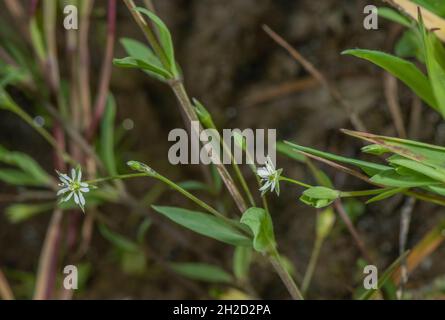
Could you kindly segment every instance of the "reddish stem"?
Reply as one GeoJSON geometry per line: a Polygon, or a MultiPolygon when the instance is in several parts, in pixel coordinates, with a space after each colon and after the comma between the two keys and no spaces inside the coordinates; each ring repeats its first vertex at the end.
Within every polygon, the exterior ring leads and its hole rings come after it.
{"type": "Polygon", "coordinates": [[[91,141],[96,131],[105,110],[109,89],[110,79],[111,81],[112,66],[112,62],[114,51],[115,38],[116,30],[116,0],[109,0],[108,5],[108,28],[106,49],[105,53],[102,67],[101,72],[101,77],[99,86],[99,90],[95,104],[94,115],[87,134],[87,139],[91,141]]]}

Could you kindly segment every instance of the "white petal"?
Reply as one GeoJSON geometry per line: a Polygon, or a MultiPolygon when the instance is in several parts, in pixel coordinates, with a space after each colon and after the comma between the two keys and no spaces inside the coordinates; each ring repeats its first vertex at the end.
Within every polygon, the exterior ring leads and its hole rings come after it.
{"type": "Polygon", "coordinates": [[[74,202],[79,205],[80,203],[79,198],[77,194],[78,193],[74,193],[74,202]]]}
{"type": "Polygon", "coordinates": [[[266,178],[270,175],[269,174],[268,170],[264,167],[259,167],[257,171],[257,175],[261,177],[262,178],[266,178]]]}
{"type": "Polygon", "coordinates": [[[70,190],[70,188],[68,187],[66,187],[62,189],[57,192],[57,196],[59,196],[63,194],[64,194],[70,190]]]}
{"type": "Polygon", "coordinates": [[[90,189],[86,187],[78,189],[80,190],[80,192],[86,193],[90,191],[90,189]]]}
{"type": "Polygon", "coordinates": [[[275,167],[272,162],[269,156],[266,161],[266,167],[268,170],[268,171],[272,173],[273,172],[275,172],[275,167]]]}
{"type": "Polygon", "coordinates": [[[62,199],[62,202],[66,202],[70,200],[74,193],[73,191],[69,193],[66,197],[62,199]]]}
{"type": "Polygon", "coordinates": [[[72,180],[71,179],[68,175],[64,174],[58,173],[59,175],[59,179],[62,183],[70,185],[68,184],[70,184],[72,180]]]}
{"type": "Polygon", "coordinates": [[[268,181],[258,190],[262,191],[266,191],[270,186],[272,182],[270,181],[268,181]]]}
{"type": "Polygon", "coordinates": [[[79,168],[77,172],[78,173],[77,178],[77,180],[80,184],[82,176],[82,172],[80,168],[79,168]]]}
{"type": "Polygon", "coordinates": [[[276,184],[273,180],[271,183],[271,192],[273,192],[275,188],[276,184]]]}
{"type": "Polygon", "coordinates": [[[82,182],[80,184],[81,187],[89,187],[88,183],[82,182]]]}
{"type": "Polygon", "coordinates": [[[80,202],[80,206],[82,207],[84,206],[86,202],[84,196],[83,197],[82,193],[79,192],[78,194],[80,202]]]}
{"type": "Polygon", "coordinates": [[[76,171],[74,168],[72,169],[71,170],[72,181],[75,181],[76,179],[76,171]]]}

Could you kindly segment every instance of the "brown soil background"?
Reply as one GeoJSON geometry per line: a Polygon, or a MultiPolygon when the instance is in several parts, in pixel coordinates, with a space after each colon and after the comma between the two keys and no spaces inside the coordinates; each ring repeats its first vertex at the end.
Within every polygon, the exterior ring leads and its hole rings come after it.
{"type": "MultiPolygon", "coordinates": [[[[360,142],[340,134],[339,128],[351,128],[346,112],[333,101],[325,89],[311,82],[299,90],[264,101],[259,100],[266,90],[275,89],[309,78],[305,70],[265,34],[261,26],[266,23],[283,36],[334,83],[360,114],[370,132],[387,135],[396,135],[383,92],[383,73],[371,64],[340,54],[344,49],[357,47],[375,49],[392,50],[388,37],[394,30],[392,25],[380,19],[379,30],[369,32],[363,28],[363,7],[376,1],[324,0],[225,0],[154,0],[159,15],[171,29],[179,62],[183,70],[188,91],[209,107],[219,128],[276,128],[279,138],[349,156],[360,156],[360,142]]],[[[195,261],[213,263],[230,270],[233,249],[187,231],[163,219],[150,228],[147,237],[147,268],[143,274],[137,276],[124,273],[117,262],[110,244],[95,230],[91,247],[82,261],[91,264],[91,272],[85,287],[74,298],[129,299],[192,299],[213,297],[212,293],[226,288],[185,280],[165,270],[163,261],[195,261]]],[[[195,166],[172,167],[167,160],[169,130],[184,126],[175,101],[169,89],[137,71],[114,68],[112,88],[118,103],[118,120],[133,118],[136,127],[127,133],[122,144],[122,160],[137,159],[146,162],[176,181],[202,180],[201,171],[195,166]]],[[[361,256],[339,218],[334,231],[323,247],[308,298],[321,299],[350,299],[352,288],[359,285],[357,261],[361,256]]],[[[281,196],[272,200],[276,236],[280,249],[295,266],[298,275],[303,273],[309,259],[314,239],[315,210],[300,203],[298,197],[301,190],[284,185],[281,196]]],[[[35,273],[39,256],[50,214],[48,212],[20,225],[11,225],[4,215],[0,214],[0,265],[8,269],[35,273]]],[[[367,207],[355,223],[367,247],[382,269],[398,256],[399,218],[403,199],[396,198],[367,207]]],[[[13,116],[2,112],[0,118],[0,143],[8,148],[29,152],[51,172],[49,149],[32,130],[13,116]]],[[[288,294],[268,265],[257,262],[252,268],[251,279],[260,298],[288,299],[288,294]]],[[[415,291],[427,285],[443,273],[445,248],[441,247],[410,276],[409,288],[415,291]]],[[[410,248],[440,219],[440,210],[431,205],[417,203],[414,209],[408,243],[410,248]]],[[[133,239],[142,218],[133,215],[123,206],[105,206],[102,210],[116,225],[115,230],[133,239]]],[[[444,125],[433,136],[438,117],[424,107],[422,111],[422,126],[419,139],[444,145],[444,125]]],[[[118,18],[118,36],[142,39],[142,35],[121,3],[118,18]]],[[[279,156],[278,164],[290,176],[310,181],[310,175],[302,165],[279,156]]],[[[98,9],[91,44],[92,52],[103,52],[103,13],[98,9]]],[[[322,165],[333,179],[339,189],[368,187],[357,181],[322,165]]],[[[155,203],[192,207],[176,194],[167,191],[155,203]]],[[[408,122],[412,94],[400,85],[401,106],[408,122]]],[[[153,182],[135,181],[130,184],[135,194],[141,194],[153,187],[153,182]]],[[[102,55],[92,55],[92,68],[99,71],[102,55]]],[[[117,45],[115,56],[121,58],[124,54],[121,46],[117,45]]],[[[12,193],[14,188],[2,186],[1,191],[12,193]]],[[[250,184],[254,186],[254,178],[246,171],[250,184]]]]}

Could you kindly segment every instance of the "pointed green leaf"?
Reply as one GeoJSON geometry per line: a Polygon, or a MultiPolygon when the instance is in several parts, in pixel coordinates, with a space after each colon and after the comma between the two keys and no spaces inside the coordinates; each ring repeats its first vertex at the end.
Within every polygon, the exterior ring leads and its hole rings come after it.
{"type": "Polygon", "coordinates": [[[369,61],[379,66],[387,71],[407,85],[410,88],[424,101],[431,107],[436,110],[440,110],[431,85],[428,79],[413,63],[392,55],[378,51],[359,49],[350,49],[352,50],[347,50],[341,53],[355,56],[369,61]]]}
{"type": "Polygon", "coordinates": [[[175,76],[179,75],[178,74],[174,52],[174,48],[172,38],[170,32],[168,28],[162,20],[156,15],[152,12],[144,8],[138,8],[134,9],[141,13],[146,15],[156,26],[158,30],[159,39],[163,49],[169,62],[170,72],[175,76]]]}
{"type": "Polygon", "coordinates": [[[202,235],[230,244],[237,246],[251,246],[251,240],[237,228],[222,219],[201,212],[188,210],[181,208],[171,207],[151,206],[154,210],[168,218],[174,222],[184,227],[202,235]]]}
{"type": "Polygon", "coordinates": [[[113,64],[119,67],[141,69],[149,72],[154,74],[164,80],[166,80],[172,78],[172,76],[168,71],[153,64],[147,61],[136,59],[132,57],[128,57],[120,59],[115,59],[113,60],[113,64]]]}
{"type": "Polygon", "coordinates": [[[301,146],[287,141],[284,142],[294,149],[308,153],[318,157],[351,165],[355,166],[359,168],[369,175],[373,175],[383,170],[391,169],[391,167],[379,164],[348,158],[310,148],[301,146]]]}
{"type": "Polygon", "coordinates": [[[402,14],[395,10],[387,7],[382,7],[378,8],[378,14],[379,16],[389,20],[397,23],[408,28],[412,26],[412,23],[410,19],[402,15],[402,14]]]}
{"type": "Polygon", "coordinates": [[[387,191],[383,192],[378,195],[374,197],[373,197],[366,202],[366,204],[370,204],[376,202],[381,201],[385,199],[389,198],[395,195],[403,192],[407,188],[395,188],[387,191]]]}
{"type": "Polygon", "coordinates": [[[441,43],[433,33],[426,30],[422,22],[420,22],[422,37],[424,44],[425,55],[426,65],[428,70],[428,74],[430,81],[437,103],[437,109],[442,115],[445,119],[445,66],[441,64],[441,60],[444,59],[444,55],[445,51],[441,43]]]}
{"type": "Polygon", "coordinates": [[[413,172],[409,175],[402,175],[397,172],[396,169],[389,169],[391,170],[386,170],[379,173],[371,177],[371,181],[377,184],[389,187],[404,188],[412,188],[416,187],[427,186],[436,183],[436,181],[426,176],[413,172]]]}

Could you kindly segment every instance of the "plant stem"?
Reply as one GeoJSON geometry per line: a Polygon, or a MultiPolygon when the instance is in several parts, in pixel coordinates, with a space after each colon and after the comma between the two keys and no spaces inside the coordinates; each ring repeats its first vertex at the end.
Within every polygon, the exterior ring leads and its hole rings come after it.
{"type": "MultiPolygon", "coordinates": [[[[234,223],[234,221],[228,218],[218,211],[186,190],[181,187],[169,179],[157,173],[153,174],[143,173],[137,173],[133,174],[118,175],[102,178],[92,180],[84,181],[84,182],[92,185],[109,181],[117,180],[121,180],[142,177],[149,177],[157,179],[162,182],[169,186],[176,191],[177,191],[213,215],[238,228],[239,228],[239,225],[234,223]]],[[[246,230],[239,229],[243,232],[246,230]]]]}
{"type": "MultiPolygon", "coordinates": [[[[180,80],[171,81],[170,85],[178,100],[178,101],[190,122],[195,121],[200,122],[193,107],[183,84],[180,80]]],[[[237,206],[241,213],[243,213],[247,210],[247,206],[237,187],[232,178],[227,170],[224,165],[220,164],[215,164],[216,167],[229,192],[237,205],[237,206]]]]}
{"type": "Polygon", "coordinates": [[[253,196],[242,173],[236,160],[234,156],[229,148],[226,143],[224,139],[222,139],[222,142],[223,150],[229,154],[233,168],[242,187],[248,198],[249,202],[251,206],[256,206],[253,196]]]}
{"type": "Polygon", "coordinates": [[[347,191],[343,192],[343,191],[340,193],[340,197],[344,198],[345,197],[357,197],[374,195],[379,194],[390,190],[393,188],[383,188],[381,189],[364,190],[358,191],[347,191]]]}
{"type": "Polygon", "coordinates": [[[149,24],[145,20],[141,14],[135,9],[137,8],[133,0],[124,0],[124,2],[133,16],[134,19],[143,32],[146,38],[163,65],[165,67],[169,70],[171,66],[169,65],[168,60],[162,48],[159,44],[158,40],[155,34],[151,29],[149,24]]]}
{"type": "Polygon", "coordinates": [[[304,300],[303,296],[291,275],[289,273],[286,267],[285,267],[277,250],[274,248],[268,256],[270,262],[279,276],[286,287],[291,296],[295,300],[304,300]]]}
{"type": "Polygon", "coordinates": [[[318,259],[321,249],[323,241],[322,237],[317,237],[315,241],[308,266],[305,274],[303,279],[302,288],[302,293],[305,295],[308,289],[314,272],[317,264],[318,259]]]}
{"type": "Polygon", "coordinates": [[[312,186],[308,184],[298,181],[294,179],[282,176],[280,176],[279,180],[288,182],[301,186],[305,188],[312,188],[312,186]]]}
{"type": "Polygon", "coordinates": [[[85,181],[84,182],[92,185],[105,182],[116,180],[120,180],[133,178],[151,176],[145,173],[138,173],[136,174],[131,174],[119,175],[101,178],[85,181]]]}

